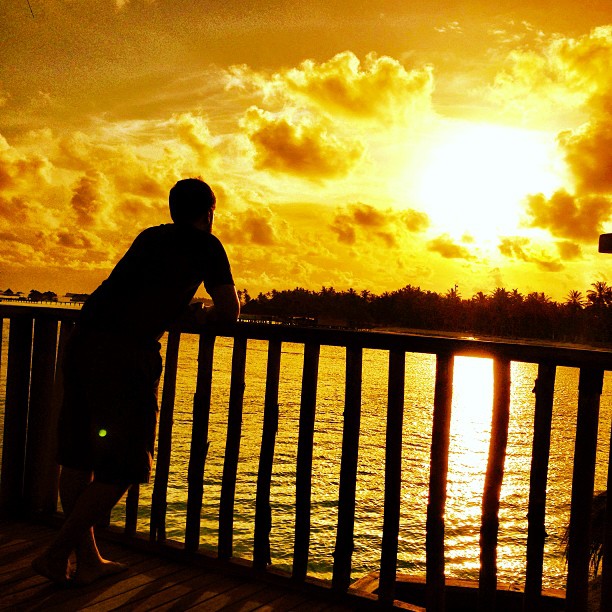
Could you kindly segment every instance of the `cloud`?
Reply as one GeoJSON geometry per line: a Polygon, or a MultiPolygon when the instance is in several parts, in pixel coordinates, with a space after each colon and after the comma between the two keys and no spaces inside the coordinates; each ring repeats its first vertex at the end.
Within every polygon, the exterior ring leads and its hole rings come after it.
{"type": "Polygon", "coordinates": [[[529,238],[519,237],[502,237],[498,247],[500,253],[506,257],[512,259],[517,259],[526,262],[535,264],[543,270],[554,272],[562,270],[565,266],[559,261],[551,258],[544,253],[536,254],[529,238]]]}
{"type": "MultiPolygon", "coordinates": [[[[569,168],[576,182],[576,189],[578,193],[585,194],[589,193],[602,194],[612,194],[612,104],[608,115],[601,119],[592,122],[575,131],[565,131],[559,134],[558,140],[565,154],[565,158],[569,168]]],[[[610,91],[610,101],[612,102],[612,91],[610,91]]]]}
{"type": "Polygon", "coordinates": [[[253,99],[259,98],[259,105],[269,110],[294,108],[314,116],[325,115],[329,120],[349,122],[353,131],[358,128],[356,121],[367,127],[374,123],[380,127],[405,126],[421,123],[423,116],[432,113],[431,99],[434,88],[433,68],[428,65],[410,70],[405,68],[396,58],[369,53],[362,61],[353,52],[345,51],[326,61],[306,60],[296,67],[273,73],[252,70],[248,65],[237,65],[227,68],[226,87],[239,91],[242,96],[253,99]]]}
{"type": "Polygon", "coordinates": [[[433,85],[433,73],[431,67],[427,66],[421,69],[409,71],[396,59],[371,53],[362,61],[350,51],[338,54],[326,62],[318,63],[312,60],[306,60],[297,68],[276,75],[275,80],[287,86],[289,90],[319,107],[322,111],[354,119],[375,120],[387,125],[408,122],[418,114],[429,110],[433,85]]]}
{"type": "Polygon", "coordinates": [[[553,236],[583,242],[592,242],[597,240],[599,235],[603,230],[603,225],[612,215],[612,208],[610,199],[603,196],[590,196],[576,197],[563,190],[559,190],[548,199],[542,194],[529,195],[526,200],[526,211],[531,218],[527,224],[532,227],[537,227],[548,230],[553,236]]]}
{"type": "Polygon", "coordinates": [[[445,34],[448,33],[463,34],[463,29],[458,21],[449,22],[443,26],[433,27],[436,32],[445,34]]]}
{"type": "Polygon", "coordinates": [[[432,252],[436,252],[443,257],[449,259],[459,259],[474,260],[475,256],[466,248],[454,242],[451,237],[446,234],[444,234],[432,240],[427,243],[427,249],[432,252]]]}
{"type": "Polygon", "coordinates": [[[421,232],[427,229],[430,224],[430,219],[426,213],[412,209],[408,209],[401,212],[400,217],[408,231],[413,232],[421,232]]]}
{"type": "Polygon", "coordinates": [[[201,164],[206,165],[216,157],[214,142],[207,123],[204,118],[190,113],[182,113],[172,118],[171,123],[179,140],[190,147],[198,155],[198,160],[201,164]]]}
{"type": "Polygon", "coordinates": [[[582,107],[594,96],[610,90],[609,68],[612,62],[612,24],[595,28],[588,34],[578,38],[564,37],[557,35],[534,42],[535,47],[510,51],[506,59],[506,67],[497,74],[492,92],[496,99],[525,108],[535,105],[542,110],[552,102],[558,105],[557,109],[582,107]]]}
{"type": "Polygon", "coordinates": [[[577,260],[582,258],[582,249],[580,245],[570,241],[557,241],[556,246],[560,256],[564,260],[577,260]]]}
{"type": "Polygon", "coordinates": [[[219,230],[219,235],[224,242],[239,244],[248,244],[266,247],[280,243],[279,234],[283,234],[287,237],[287,225],[275,215],[266,207],[261,207],[239,211],[222,213],[222,218],[215,228],[215,234],[219,230]]]}
{"type": "Polygon", "coordinates": [[[252,106],[247,112],[242,125],[246,131],[255,151],[255,166],[260,169],[289,174],[313,180],[344,177],[361,158],[364,150],[363,144],[355,140],[343,141],[329,132],[329,126],[322,120],[317,121],[313,118],[305,117],[301,120],[294,120],[288,117],[277,115],[252,106]]]}
{"type": "Polygon", "coordinates": [[[429,226],[429,217],[424,213],[410,209],[402,211],[389,208],[379,209],[367,204],[357,203],[338,210],[329,228],[337,235],[340,242],[350,245],[355,244],[359,234],[380,239],[389,247],[396,246],[398,238],[402,237],[407,232],[422,232],[429,226]]]}
{"type": "Polygon", "coordinates": [[[83,176],[78,182],[74,189],[70,203],[73,210],[76,214],[78,224],[86,227],[90,227],[96,224],[98,216],[103,207],[103,200],[99,193],[100,187],[100,178],[98,174],[91,176],[83,176]]]}

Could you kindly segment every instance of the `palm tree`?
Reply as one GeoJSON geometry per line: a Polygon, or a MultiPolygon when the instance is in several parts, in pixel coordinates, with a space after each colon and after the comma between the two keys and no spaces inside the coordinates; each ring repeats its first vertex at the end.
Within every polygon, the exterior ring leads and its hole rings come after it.
{"type": "Polygon", "coordinates": [[[585,299],[580,291],[576,290],[570,290],[568,293],[564,304],[568,306],[573,310],[581,310],[585,305],[585,299]]]}
{"type": "Polygon", "coordinates": [[[595,307],[605,308],[612,305],[612,287],[608,286],[605,281],[596,281],[590,285],[594,288],[587,291],[587,298],[591,305],[595,307]]]}

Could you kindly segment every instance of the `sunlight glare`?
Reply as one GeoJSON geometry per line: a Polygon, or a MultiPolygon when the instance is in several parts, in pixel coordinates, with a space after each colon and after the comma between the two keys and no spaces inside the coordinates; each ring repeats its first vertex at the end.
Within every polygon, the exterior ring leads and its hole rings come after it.
{"type": "Polygon", "coordinates": [[[417,197],[421,206],[430,216],[434,224],[440,226],[444,231],[457,236],[467,234],[482,240],[511,232],[519,224],[522,200],[530,193],[551,193],[562,182],[555,168],[554,139],[545,133],[488,124],[464,124],[440,133],[423,156],[417,197]]]}
{"type": "Polygon", "coordinates": [[[459,356],[455,356],[454,361],[453,392],[453,419],[460,428],[466,427],[469,431],[474,424],[486,426],[490,425],[492,409],[493,393],[493,363],[492,359],[459,356]]]}

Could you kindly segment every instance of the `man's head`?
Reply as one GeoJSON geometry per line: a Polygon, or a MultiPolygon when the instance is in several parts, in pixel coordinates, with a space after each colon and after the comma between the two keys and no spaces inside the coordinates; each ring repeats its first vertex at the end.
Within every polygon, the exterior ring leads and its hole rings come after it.
{"type": "Polygon", "coordinates": [[[208,184],[198,178],[189,178],[178,181],[170,191],[169,196],[169,205],[171,217],[175,224],[190,225],[194,225],[202,229],[205,225],[212,227],[212,219],[216,201],[215,195],[208,184]]]}

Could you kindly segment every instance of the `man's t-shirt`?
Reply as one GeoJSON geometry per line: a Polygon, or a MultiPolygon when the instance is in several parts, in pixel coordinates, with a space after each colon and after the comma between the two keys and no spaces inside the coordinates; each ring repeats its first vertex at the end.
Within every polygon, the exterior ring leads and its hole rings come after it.
{"type": "Polygon", "coordinates": [[[108,277],[91,295],[83,306],[80,319],[83,325],[103,331],[146,342],[156,340],[173,321],[183,314],[202,282],[208,292],[217,286],[234,284],[228,258],[220,241],[210,233],[187,226],[168,224],[146,229],[139,235],[108,277]]]}

